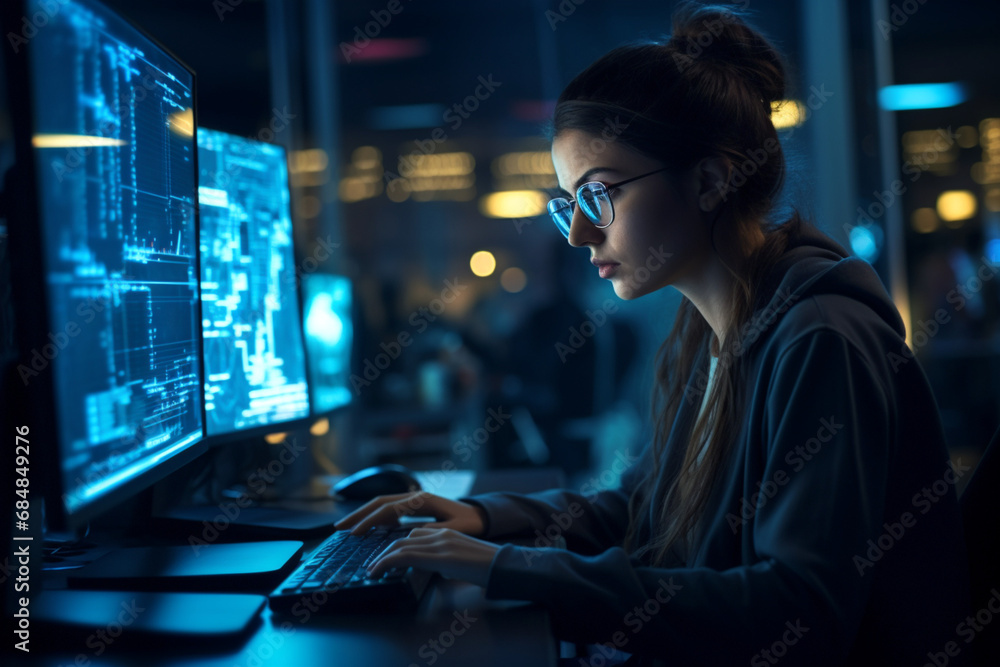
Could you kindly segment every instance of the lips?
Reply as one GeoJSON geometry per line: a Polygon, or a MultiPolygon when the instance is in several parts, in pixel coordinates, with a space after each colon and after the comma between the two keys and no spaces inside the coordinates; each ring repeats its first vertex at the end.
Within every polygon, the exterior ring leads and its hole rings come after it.
{"type": "Polygon", "coordinates": [[[609,262],[595,259],[591,259],[591,263],[597,267],[601,278],[609,278],[620,264],[616,262],[609,262]]]}

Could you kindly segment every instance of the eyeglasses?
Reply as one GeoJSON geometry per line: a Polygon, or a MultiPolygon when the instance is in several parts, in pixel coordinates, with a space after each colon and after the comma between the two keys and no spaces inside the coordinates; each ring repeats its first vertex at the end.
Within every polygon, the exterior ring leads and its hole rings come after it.
{"type": "Polygon", "coordinates": [[[610,191],[620,186],[659,172],[665,171],[671,167],[665,167],[613,184],[605,184],[597,181],[584,183],[578,188],[576,199],[569,199],[562,197],[553,198],[548,202],[547,209],[552,219],[562,234],[568,239],[574,211],[574,204],[578,201],[587,218],[598,228],[605,228],[611,225],[615,216],[613,204],[610,195],[610,191]]]}

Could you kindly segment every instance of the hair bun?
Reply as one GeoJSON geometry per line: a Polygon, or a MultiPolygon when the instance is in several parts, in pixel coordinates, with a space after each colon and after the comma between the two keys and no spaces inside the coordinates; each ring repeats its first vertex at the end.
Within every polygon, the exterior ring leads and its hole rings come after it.
{"type": "Polygon", "coordinates": [[[785,97],[785,65],[779,52],[761,32],[747,23],[745,15],[739,8],[723,5],[707,5],[689,1],[681,4],[673,14],[671,36],[666,46],[674,51],[674,59],[680,69],[693,76],[702,76],[713,70],[721,69],[741,79],[754,88],[768,105],[785,97]]]}

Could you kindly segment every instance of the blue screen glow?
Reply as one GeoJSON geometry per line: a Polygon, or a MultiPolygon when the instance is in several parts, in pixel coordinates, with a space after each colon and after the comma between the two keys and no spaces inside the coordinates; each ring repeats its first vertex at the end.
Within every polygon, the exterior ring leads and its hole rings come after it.
{"type": "Polygon", "coordinates": [[[215,131],[198,128],[201,225],[202,320],[204,341],[206,429],[209,436],[304,417],[310,413],[304,345],[297,296],[286,155],[281,147],[215,131]]]}
{"type": "Polygon", "coordinates": [[[967,97],[965,86],[960,83],[927,83],[923,84],[906,84],[887,86],[879,90],[879,102],[883,109],[894,111],[921,109],[944,108],[958,105],[965,101],[967,97]]]}
{"type": "Polygon", "coordinates": [[[66,510],[77,511],[202,438],[200,377],[198,349],[193,102],[193,75],[144,36],[97,3],[65,0],[58,3],[29,2],[30,15],[49,17],[31,41],[31,76],[34,111],[34,141],[52,346],[52,367],[66,510]]]}
{"type": "Polygon", "coordinates": [[[353,335],[351,281],[345,277],[317,273],[305,275],[303,279],[306,343],[308,352],[314,409],[317,413],[329,411],[351,402],[352,393],[349,385],[353,335]]]}

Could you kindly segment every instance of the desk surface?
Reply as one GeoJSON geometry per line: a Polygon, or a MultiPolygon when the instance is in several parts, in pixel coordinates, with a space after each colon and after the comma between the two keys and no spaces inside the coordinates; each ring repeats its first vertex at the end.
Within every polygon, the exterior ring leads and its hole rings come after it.
{"type": "MultiPolygon", "coordinates": [[[[516,664],[520,667],[557,664],[557,643],[552,635],[549,613],[537,605],[513,601],[487,601],[481,588],[467,583],[434,578],[416,612],[345,615],[317,615],[304,611],[298,615],[275,616],[266,608],[246,639],[227,646],[204,644],[139,646],[78,640],[71,644],[59,640],[60,646],[32,644],[32,656],[15,656],[14,664],[47,665],[178,665],[206,667],[261,667],[265,665],[400,665],[404,667],[467,665],[482,667],[516,664]]],[[[473,493],[501,490],[531,491],[561,485],[561,473],[553,470],[521,470],[481,473],[474,482],[473,493]]]]}

